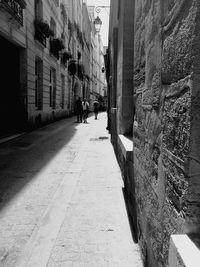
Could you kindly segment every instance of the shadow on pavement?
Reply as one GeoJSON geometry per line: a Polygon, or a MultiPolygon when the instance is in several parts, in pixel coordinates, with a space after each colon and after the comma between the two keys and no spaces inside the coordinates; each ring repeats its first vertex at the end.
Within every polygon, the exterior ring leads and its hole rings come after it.
{"type": "MultiPolygon", "coordinates": [[[[0,210],[33,179],[38,174],[44,169],[59,152],[63,147],[67,145],[76,133],[78,124],[75,124],[75,117],[72,118],[64,119],[48,125],[42,128],[33,131],[26,134],[21,137],[9,142],[0,145],[0,210]]],[[[72,158],[73,156],[73,150],[72,152],[72,158]]]]}
{"type": "Polygon", "coordinates": [[[125,188],[122,188],[124,199],[126,207],[127,215],[128,215],[129,223],[132,235],[133,241],[136,243],[138,243],[137,230],[136,228],[137,218],[133,218],[131,215],[130,206],[129,208],[127,196],[125,188]]]}

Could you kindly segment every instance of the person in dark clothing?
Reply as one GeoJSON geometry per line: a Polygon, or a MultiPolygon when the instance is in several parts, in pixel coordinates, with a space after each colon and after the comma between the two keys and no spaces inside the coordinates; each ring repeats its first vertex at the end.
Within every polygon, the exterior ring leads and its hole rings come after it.
{"type": "Polygon", "coordinates": [[[99,107],[99,102],[98,101],[94,101],[93,106],[94,110],[95,120],[97,119],[99,107]]]}
{"type": "Polygon", "coordinates": [[[76,105],[75,106],[76,110],[77,122],[82,122],[82,113],[83,115],[82,102],[80,96],[76,101],[76,105]]]}

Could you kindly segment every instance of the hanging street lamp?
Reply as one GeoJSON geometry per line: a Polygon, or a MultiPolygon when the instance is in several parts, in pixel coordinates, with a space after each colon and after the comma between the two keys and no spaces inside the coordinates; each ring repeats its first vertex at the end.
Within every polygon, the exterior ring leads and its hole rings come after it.
{"type": "Polygon", "coordinates": [[[101,27],[102,23],[102,22],[99,16],[97,16],[94,21],[93,23],[94,23],[95,28],[96,32],[100,32],[101,27]]]}

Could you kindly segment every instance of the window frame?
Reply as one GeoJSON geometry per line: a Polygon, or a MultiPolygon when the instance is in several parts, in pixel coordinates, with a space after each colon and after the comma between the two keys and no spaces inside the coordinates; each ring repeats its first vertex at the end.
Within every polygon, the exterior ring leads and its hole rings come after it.
{"type": "Polygon", "coordinates": [[[34,10],[35,14],[35,19],[39,20],[43,20],[43,4],[42,0],[35,0],[34,10]]]}
{"type": "Polygon", "coordinates": [[[35,58],[35,106],[38,110],[42,110],[43,108],[43,62],[41,58],[37,56],[35,58]]]}
{"type": "Polygon", "coordinates": [[[64,109],[64,105],[65,95],[65,75],[63,74],[61,74],[61,89],[60,104],[62,109],[64,109]]]}
{"type": "Polygon", "coordinates": [[[50,67],[49,83],[49,106],[53,108],[51,109],[55,109],[56,107],[56,69],[52,67],[50,67]]]}

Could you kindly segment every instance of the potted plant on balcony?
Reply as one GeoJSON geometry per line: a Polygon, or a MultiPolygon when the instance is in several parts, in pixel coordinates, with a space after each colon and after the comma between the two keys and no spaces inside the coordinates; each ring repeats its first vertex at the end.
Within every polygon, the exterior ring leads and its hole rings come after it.
{"type": "Polygon", "coordinates": [[[59,52],[65,48],[65,47],[61,39],[57,38],[53,38],[55,39],[50,40],[50,53],[52,53],[58,60],[59,58],[59,52]]]}
{"type": "Polygon", "coordinates": [[[45,21],[40,20],[36,19],[35,22],[35,30],[40,32],[40,33],[44,35],[45,38],[48,38],[49,36],[53,36],[54,34],[52,30],[50,28],[47,22],[45,21]]]}
{"type": "Polygon", "coordinates": [[[53,30],[50,29],[50,26],[49,29],[48,28],[45,32],[46,37],[48,38],[51,37],[49,36],[54,37],[54,33],[53,30]]]}
{"type": "Polygon", "coordinates": [[[77,67],[76,60],[72,59],[69,61],[68,70],[70,75],[74,76],[75,75],[77,71],[77,67]]]}
{"type": "Polygon", "coordinates": [[[66,65],[67,61],[71,59],[72,59],[72,55],[69,51],[65,51],[62,53],[61,62],[62,64],[66,65]]]}
{"type": "Polygon", "coordinates": [[[47,22],[40,19],[36,19],[34,22],[35,28],[35,39],[37,40],[45,46],[46,46],[46,38],[49,38],[50,36],[54,36],[54,34],[52,30],[50,28],[47,22]]]}

